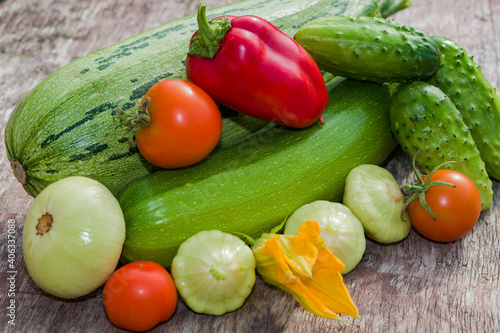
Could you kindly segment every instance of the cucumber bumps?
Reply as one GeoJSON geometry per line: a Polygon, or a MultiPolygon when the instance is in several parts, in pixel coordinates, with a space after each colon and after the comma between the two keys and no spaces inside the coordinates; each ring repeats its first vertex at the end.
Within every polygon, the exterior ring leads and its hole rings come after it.
{"type": "Polygon", "coordinates": [[[414,28],[401,25],[395,22],[373,17],[334,16],[321,18],[305,24],[297,31],[295,38],[313,57],[321,69],[336,75],[353,79],[371,81],[380,83],[389,82],[409,82],[413,80],[423,80],[434,74],[440,66],[441,55],[438,47],[428,34],[414,28]]]}
{"type": "Polygon", "coordinates": [[[434,76],[429,79],[429,83],[439,88],[448,96],[462,116],[464,122],[470,129],[473,138],[484,162],[489,175],[497,180],[500,180],[500,98],[490,84],[485,78],[480,68],[466,52],[463,48],[448,39],[440,37],[431,37],[437,43],[443,55],[443,63],[434,76]]]}
{"type": "Polygon", "coordinates": [[[448,161],[458,162],[448,164],[444,167],[458,171],[468,176],[475,184],[480,194],[481,200],[481,211],[485,211],[491,206],[493,194],[492,183],[487,174],[484,162],[481,158],[469,129],[464,123],[460,114],[448,96],[443,93],[440,89],[425,82],[418,81],[402,86],[393,94],[389,109],[391,128],[402,149],[412,157],[417,153],[416,160],[422,173],[428,173],[441,164],[448,161]]]}

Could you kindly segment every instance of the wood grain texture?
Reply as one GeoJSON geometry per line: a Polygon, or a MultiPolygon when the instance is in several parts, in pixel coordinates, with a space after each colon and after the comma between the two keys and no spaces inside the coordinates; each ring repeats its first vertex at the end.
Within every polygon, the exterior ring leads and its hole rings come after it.
{"type": "MultiPolygon", "coordinates": [[[[344,278],[362,317],[358,319],[346,318],[345,323],[323,319],[307,312],[289,295],[258,280],[250,297],[240,310],[218,317],[195,314],[181,301],[173,318],[155,328],[156,332],[500,332],[500,290],[499,286],[500,242],[498,182],[493,181],[495,194],[493,207],[483,214],[474,230],[461,240],[448,244],[431,243],[413,230],[405,241],[390,245],[382,245],[368,240],[366,252],[360,265],[344,278]]],[[[170,20],[195,12],[198,2],[175,0],[154,1],[112,0],[30,0],[20,1],[8,0],[0,2],[0,123],[2,137],[0,144],[0,330],[8,332],[121,332],[107,320],[102,301],[102,288],[78,300],[62,301],[43,292],[32,282],[24,266],[21,250],[22,227],[26,212],[32,200],[13,176],[5,154],[4,133],[5,124],[15,105],[23,95],[56,69],[81,56],[170,20]],[[15,260],[13,269],[8,267],[9,229],[15,241],[15,260]],[[13,298],[16,306],[15,326],[8,324],[7,308],[13,298]],[[15,270],[15,297],[8,297],[11,287],[8,279],[15,270]],[[10,229],[9,219],[15,220],[15,229],[10,229]]],[[[495,87],[500,88],[500,0],[464,0],[450,1],[414,0],[413,6],[393,16],[396,21],[422,29],[432,34],[448,37],[462,45],[482,67],[485,76],[495,87]]],[[[384,164],[400,183],[409,182],[414,178],[409,158],[397,149],[384,164]]],[[[208,8],[232,2],[228,0],[206,1],[208,8]]]]}

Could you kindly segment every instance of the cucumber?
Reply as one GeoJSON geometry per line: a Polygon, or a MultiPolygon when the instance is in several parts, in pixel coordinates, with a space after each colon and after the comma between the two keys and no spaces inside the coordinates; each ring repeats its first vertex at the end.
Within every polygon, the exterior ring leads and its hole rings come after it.
{"type": "Polygon", "coordinates": [[[462,116],[464,122],[468,127],[484,162],[489,176],[500,181],[500,97],[496,94],[495,90],[486,79],[480,68],[461,46],[450,40],[442,37],[432,37],[439,47],[444,56],[442,65],[436,73],[427,81],[439,88],[448,96],[462,116]]]}
{"type": "Polygon", "coordinates": [[[206,159],[196,167],[176,170],[162,170],[135,181],[123,190],[118,198],[126,219],[126,239],[122,253],[122,261],[150,260],[169,267],[180,243],[200,231],[216,229],[228,233],[240,232],[256,238],[273,228],[302,205],[317,200],[341,201],[347,174],[355,167],[361,164],[380,164],[397,145],[391,132],[387,111],[390,97],[387,86],[341,79],[341,83],[329,88],[330,103],[324,113],[324,124],[318,123],[304,129],[292,129],[270,124],[241,143],[222,150],[206,159]]]}
{"type": "Polygon", "coordinates": [[[334,16],[316,19],[302,26],[297,32],[295,36],[296,41],[310,53],[321,69],[336,75],[354,79],[371,81],[380,83],[389,82],[407,82],[427,78],[434,74],[439,67],[441,58],[439,50],[436,44],[427,33],[414,28],[401,25],[396,22],[374,17],[334,16]]]}
{"type": "Polygon", "coordinates": [[[403,85],[392,95],[389,113],[392,130],[402,149],[412,157],[416,155],[415,159],[418,164],[420,171],[426,174],[444,162],[453,161],[457,163],[446,164],[443,168],[455,170],[464,174],[472,180],[480,193],[481,201],[481,212],[489,209],[492,203],[493,194],[492,183],[488,175],[483,161],[468,128],[463,121],[460,114],[448,96],[438,88],[425,82],[418,81],[410,84],[403,85]]]}
{"type": "MultiPolygon", "coordinates": [[[[8,158],[18,179],[30,195],[35,196],[49,184],[66,177],[79,175],[95,179],[110,189],[115,196],[128,182],[158,170],[141,157],[136,147],[131,147],[127,141],[128,128],[120,124],[116,111],[118,106],[123,110],[138,108],[142,97],[150,87],[161,80],[173,78],[186,79],[184,63],[191,35],[197,30],[196,16],[192,15],[162,25],[80,58],[61,68],[48,77],[22,98],[11,115],[6,128],[5,137],[8,158]]],[[[211,18],[225,14],[239,15],[252,14],[269,20],[286,33],[292,35],[299,26],[316,17],[342,14],[348,5],[356,10],[358,15],[371,14],[377,9],[372,0],[322,0],[316,1],[290,0],[245,0],[208,11],[211,18]]],[[[263,127],[266,123],[240,115],[231,114],[223,122],[223,135],[220,148],[240,141],[246,136],[263,127]]]]}

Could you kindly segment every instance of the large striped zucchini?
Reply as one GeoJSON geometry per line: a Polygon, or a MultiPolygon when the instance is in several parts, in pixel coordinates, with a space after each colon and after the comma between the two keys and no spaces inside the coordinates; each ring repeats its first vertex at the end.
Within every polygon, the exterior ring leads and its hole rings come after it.
{"type": "Polygon", "coordinates": [[[389,96],[388,87],[378,84],[346,80],[331,88],[329,93],[330,103],[324,114],[324,124],[317,123],[306,129],[291,129],[269,124],[244,141],[213,154],[196,167],[179,170],[162,170],[135,181],[122,191],[119,197],[126,221],[126,239],[122,253],[124,261],[151,260],[166,266],[170,265],[178,247],[184,240],[200,231],[215,229],[227,232],[238,232],[257,237],[268,231],[302,205],[319,199],[340,201],[342,197],[346,175],[359,164],[380,164],[396,146],[390,127],[388,116],[389,96]]]}
{"type": "MultiPolygon", "coordinates": [[[[150,173],[156,169],[141,157],[136,148],[131,148],[127,141],[128,129],[120,124],[115,111],[117,107],[126,110],[136,107],[147,90],[158,81],[169,78],[186,78],[184,62],[190,37],[197,28],[196,18],[192,15],[165,24],[78,59],[56,71],[23,97],[10,117],[5,133],[7,152],[15,174],[29,194],[35,196],[50,183],[69,176],[86,176],[100,181],[115,194],[128,182],[150,173]]],[[[375,0],[244,0],[208,11],[210,17],[226,14],[240,15],[249,14],[257,15],[269,20],[290,36],[303,24],[314,18],[331,15],[347,14],[372,15],[379,12],[375,0]]],[[[237,141],[267,124],[241,115],[234,115],[223,120],[224,131],[220,149],[237,141]]],[[[403,1],[393,0],[397,4],[403,1]]]]}

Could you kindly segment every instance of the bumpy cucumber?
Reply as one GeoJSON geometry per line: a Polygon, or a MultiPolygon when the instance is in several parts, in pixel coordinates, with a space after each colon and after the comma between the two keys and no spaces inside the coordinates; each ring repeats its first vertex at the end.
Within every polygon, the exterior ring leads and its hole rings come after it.
{"type": "Polygon", "coordinates": [[[300,28],[295,35],[295,40],[308,51],[316,61],[321,69],[336,75],[354,79],[372,81],[380,83],[389,82],[406,82],[427,78],[436,72],[440,63],[440,53],[438,47],[428,34],[411,27],[406,27],[395,22],[373,17],[334,16],[336,17],[326,17],[311,21],[300,28]]]}
{"type": "MultiPolygon", "coordinates": [[[[99,181],[116,194],[129,182],[157,170],[140,156],[138,150],[127,142],[128,128],[121,125],[116,114],[117,107],[126,110],[137,108],[141,99],[148,89],[160,80],[172,78],[186,79],[184,63],[190,38],[197,29],[196,18],[192,15],[157,27],[78,59],[56,71],[27,94],[17,105],[8,122],[5,133],[7,153],[15,174],[29,194],[35,196],[49,184],[66,177],[78,175],[92,178],[99,181]]],[[[321,0],[317,1],[289,0],[244,0],[208,11],[210,18],[226,14],[237,15],[253,14],[267,19],[288,34],[293,35],[297,28],[312,19],[326,15],[341,15],[347,7],[354,8],[358,15],[373,14],[375,8],[372,0],[321,0]]],[[[232,113],[223,122],[224,129],[219,149],[240,141],[245,137],[263,127],[266,123],[232,113]]],[[[393,0],[396,4],[402,0],[393,0]]]]}
{"type": "Polygon", "coordinates": [[[346,176],[352,168],[365,163],[380,164],[396,146],[390,127],[387,112],[390,97],[387,86],[346,80],[330,89],[330,104],[324,114],[324,124],[318,123],[301,130],[285,128],[271,124],[243,142],[224,149],[210,156],[196,167],[176,170],[162,170],[131,183],[118,197],[126,220],[126,240],[122,254],[124,261],[151,260],[166,266],[170,265],[178,247],[184,240],[200,231],[216,229],[227,233],[240,232],[255,238],[270,230],[302,205],[317,200],[327,200],[338,201],[342,199],[346,176]]]}
{"type": "Polygon", "coordinates": [[[480,68],[466,52],[462,47],[448,39],[440,37],[432,37],[438,45],[444,56],[443,63],[439,70],[427,81],[442,90],[451,100],[461,114],[464,122],[470,129],[473,138],[484,162],[489,175],[500,181],[500,99],[491,85],[484,76],[480,68]]]}
{"type": "Polygon", "coordinates": [[[483,162],[468,128],[463,121],[458,111],[447,95],[438,88],[427,83],[418,81],[410,84],[400,86],[398,90],[392,95],[389,111],[389,115],[391,123],[391,128],[402,149],[413,157],[416,153],[416,160],[421,172],[428,173],[441,164],[448,161],[458,162],[448,164],[444,167],[458,171],[466,175],[474,182],[481,196],[482,211],[486,210],[491,206],[493,193],[492,188],[492,183],[488,176],[483,162]]]}

